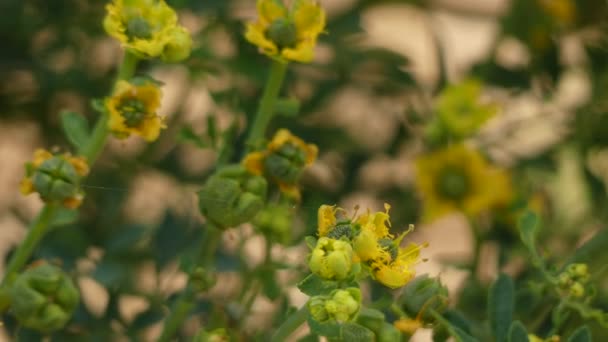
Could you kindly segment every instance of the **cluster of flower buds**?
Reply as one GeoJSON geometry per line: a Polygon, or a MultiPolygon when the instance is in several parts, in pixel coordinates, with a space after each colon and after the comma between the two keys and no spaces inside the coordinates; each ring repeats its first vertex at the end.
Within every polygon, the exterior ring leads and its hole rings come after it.
{"type": "Polygon", "coordinates": [[[223,229],[236,226],[243,223],[251,221],[264,206],[267,190],[267,183],[264,177],[251,174],[243,167],[239,165],[229,165],[220,169],[208,179],[198,194],[200,212],[211,222],[219,228],[223,229]]]}
{"type": "Polygon", "coordinates": [[[559,274],[558,279],[558,286],[565,294],[574,298],[581,298],[585,296],[586,292],[586,287],[590,278],[587,265],[585,264],[575,263],[567,266],[565,271],[559,274]]]}
{"type": "Polygon", "coordinates": [[[316,322],[325,323],[331,322],[336,323],[342,323],[352,321],[356,318],[360,310],[362,301],[361,292],[358,288],[348,288],[344,289],[338,289],[333,291],[328,295],[321,295],[312,297],[307,304],[311,316],[316,322]]]}
{"type": "Polygon", "coordinates": [[[33,161],[26,164],[26,176],[21,183],[21,192],[26,195],[36,192],[39,194],[42,200],[48,203],[56,203],[72,209],[79,207],[84,197],[84,194],[80,186],[81,179],[89,173],[89,167],[85,159],[80,157],[74,157],[69,154],[53,154],[43,149],[35,150],[33,161]]]}
{"type": "Polygon", "coordinates": [[[10,289],[12,312],[23,326],[43,332],[50,332],[62,328],[71,318],[79,302],[79,292],[71,280],[59,267],[46,263],[42,263],[31,267],[16,277],[10,289]]]}

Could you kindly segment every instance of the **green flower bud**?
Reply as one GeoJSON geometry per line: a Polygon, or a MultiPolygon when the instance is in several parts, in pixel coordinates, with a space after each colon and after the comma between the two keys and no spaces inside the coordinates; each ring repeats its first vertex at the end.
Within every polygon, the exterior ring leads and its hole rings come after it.
{"type": "Polygon", "coordinates": [[[585,289],[583,285],[579,282],[575,282],[570,286],[569,291],[569,295],[576,298],[580,298],[584,296],[585,294],[585,289]]]}
{"type": "Polygon", "coordinates": [[[284,244],[288,243],[291,238],[292,225],[294,216],[293,210],[287,205],[268,205],[258,213],[254,220],[255,227],[263,234],[274,241],[284,244]]]}
{"type": "Polygon", "coordinates": [[[362,299],[360,290],[358,288],[336,289],[328,295],[315,296],[310,299],[307,305],[312,318],[319,322],[334,322],[341,323],[355,320],[361,308],[361,301],[362,299]]]}
{"type": "Polygon", "coordinates": [[[46,333],[60,329],[69,321],[79,302],[79,293],[70,278],[58,267],[45,263],[25,271],[16,278],[10,289],[11,301],[11,307],[15,316],[23,326],[46,333]]]}
{"type": "Polygon", "coordinates": [[[306,165],[306,151],[295,145],[290,143],[286,143],[277,150],[269,154],[264,161],[264,168],[269,176],[288,184],[293,184],[297,183],[306,165]]]}
{"type": "Polygon", "coordinates": [[[195,342],[228,342],[230,339],[224,328],[220,328],[211,331],[207,331],[203,329],[198,332],[195,336],[192,341],[195,342]]]}
{"type": "Polygon", "coordinates": [[[325,279],[330,279],[341,280],[346,278],[351,272],[352,267],[353,251],[350,243],[342,240],[337,240],[325,237],[323,237],[318,240],[316,245],[310,256],[309,265],[312,272],[325,279]]]}
{"type": "Polygon", "coordinates": [[[431,278],[426,274],[415,278],[406,285],[398,301],[403,310],[411,317],[419,317],[425,322],[433,323],[433,318],[430,313],[431,309],[436,312],[441,313],[447,309],[448,301],[448,289],[442,285],[439,279],[431,278]]]}
{"type": "Polygon", "coordinates": [[[576,264],[572,264],[568,265],[566,272],[574,279],[585,282],[589,279],[590,276],[588,271],[588,267],[586,264],[578,263],[576,264]]]}
{"type": "Polygon", "coordinates": [[[182,61],[189,57],[191,52],[192,46],[192,39],[190,35],[184,27],[178,26],[173,29],[170,35],[171,39],[165,46],[163,52],[160,57],[164,62],[174,63],[182,61]]]}
{"type": "Polygon", "coordinates": [[[43,162],[40,166],[34,173],[32,177],[34,188],[44,200],[57,201],[61,201],[76,196],[79,191],[79,177],[74,167],[61,156],[56,156],[43,162]]]}
{"type": "Polygon", "coordinates": [[[231,165],[225,167],[218,171],[208,179],[203,188],[198,194],[201,213],[220,228],[233,227],[252,220],[264,206],[267,188],[267,182],[263,177],[250,174],[241,165],[231,165]]]}

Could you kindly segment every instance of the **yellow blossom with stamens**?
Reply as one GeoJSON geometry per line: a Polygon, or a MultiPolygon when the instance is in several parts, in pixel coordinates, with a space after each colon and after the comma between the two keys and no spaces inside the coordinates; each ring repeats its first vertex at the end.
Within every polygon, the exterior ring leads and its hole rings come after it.
{"type": "Polygon", "coordinates": [[[259,47],[261,52],[271,57],[286,61],[311,62],[314,56],[314,49],[319,34],[323,32],[326,22],[326,14],[316,1],[308,0],[296,0],[290,10],[279,0],[257,0],[258,19],[254,22],[248,23],[245,36],[248,41],[259,47]]]}
{"type": "Polygon", "coordinates": [[[423,199],[424,208],[423,221],[429,221],[453,211],[461,211],[470,216],[475,216],[485,211],[500,207],[506,206],[512,199],[511,181],[508,172],[495,166],[490,165],[480,153],[463,145],[454,145],[422,157],[416,161],[417,176],[416,181],[416,186],[423,199]]]}
{"type": "MultiPolygon", "coordinates": [[[[426,244],[420,245],[411,242],[406,248],[399,248],[398,255],[394,258],[388,259],[382,258],[372,261],[371,266],[373,270],[373,275],[375,279],[384,285],[393,289],[401,287],[407,284],[415,275],[415,271],[412,267],[419,262],[420,249],[427,246],[426,244]]],[[[397,239],[396,244],[399,244],[403,236],[397,239]]]]}
{"type": "Polygon", "coordinates": [[[242,162],[243,166],[251,173],[255,175],[264,175],[276,183],[279,187],[280,191],[293,198],[299,199],[300,193],[297,184],[304,168],[312,164],[316,159],[318,152],[317,146],[313,144],[307,144],[301,139],[285,129],[280,129],[267,146],[265,150],[252,152],[245,156],[242,162]]]}
{"type": "Polygon", "coordinates": [[[156,140],[160,133],[161,129],[166,128],[163,118],[156,113],[160,105],[161,92],[158,86],[151,81],[144,81],[136,84],[121,80],[117,84],[112,97],[106,99],[105,104],[109,114],[109,129],[117,138],[125,138],[133,134],[139,135],[149,142],[156,140]]]}
{"type": "Polygon", "coordinates": [[[104,28],[109,35],[120,41],[123,46],[140,58],[147,58],[158,57],[169,62],[176,62],[184,59],[189,56],[192,43],[190,35],[183,27],[178,24],[176,12],[162,0],[114,0],[106,6],[107,14],[104,20],[104,28]]]}

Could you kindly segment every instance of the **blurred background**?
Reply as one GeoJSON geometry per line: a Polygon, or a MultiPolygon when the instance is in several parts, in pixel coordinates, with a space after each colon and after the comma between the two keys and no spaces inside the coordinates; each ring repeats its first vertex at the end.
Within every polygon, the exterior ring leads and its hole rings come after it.
{"type": "MultiPolygon", "coordinates": [[[[437,0],[433,1],[379,0],[319,0],[328,13],[327,33],[321,36],[314,63],[291,65],[283,93],[300,102],[298,114],[285,113],[274,120],[268,134],[283,126],[320,148],[319,160],[304,175],[302,205],[293,209],[294,222],[284,245],[274,245],[273,255],[299,266],[294,270],[279,271],[277,277],[293,306],[300,306],[308,299],[293,286],[305,271],[306,248],[302,237],[314,234],[318,206],[326,204],[382,210],[384,202],[391,203],[393,228],[401,230],[411,223],[418,225],[411,240],[431,242],[422,255],[430,261],[418,265],[418,273],[440,274],[455,298],[471,286],[465,281],[468,273],[457,266],[472,257],[472,234],[467,220],[458,212],[421,225],[422,202],[415,190],[415,159],[422,153],[424,124],[433,117],[435,100],[445,86],[475,77],[483,83],[483,98],[498,104],[499,112],[470,140],[498,165],[512,171],[514,190],[524,198],[537,198],[546,221],[541,236],[547,257],[558,260],[601,228],[607,215],[606,186],[608,175],[608,103],[604,91],[608,85],[607,6],[602,0],[437,0]]],[[[235,156],[244,149],[244,131],[256,108],[270,62],[243,38],[244,23],[256,17],[254,0],[167,0],[193,35],[195,48],[190,59],[179,65],[142,64],[141,71],[164,83],[161,114],[168,116],[168,128],[157,142],[148,145],[139,139],[111,140],[84,186],[87,196],[78,222],[49,233],[36,253],[36,257],[57,260],[76,276],[84,297],[69,334],[77,334],[79,328],[99,340],[151,339],[158,334],[167,303],[187,281],[179,266],[179,257],[199,242],[202,218],[198,212],[195,193],[212,170],[218,153],[204,139],[211,127],[234,137],[235,156]]],[[[89,103],[107,95],[122,55],[119,44],[102,31],[105,1],[63,0],[3,0],[0,4],[0,189],[0,255],[6,257],[25,235],[26,227],[43,205],[37,197],[19,195],[19,183],[35,148],[48,147],[70,150],[59,123],[63,109],[81,113],[93,123],[97,115],[89,103]]],[[[228,230],[220,247],[218,284],[196,310],[232,320],[230,301],[242,288],[238,273],[262,261],[264,239],[249,226],[228,230]],[[216,304],[225,297],[224,308],[216,304]]],[[[475,277],[486,287],[500,269],[517,276],[527,264],[514,225],[489,218],[488,239],[482,246],[483,263],[475,277]]],[[[254,299],[253,314],[244,321],[252,339],[273,324],[272,317],[284,305],[261,294],[254,299]]],[[[608,309],[605,280],[599,302],[608,309]]],[[[185,328],[195,332],[202,322],[192,319],[185,328]]],[[[430,334],[421,330],[415,340],[428,341],[430,334]]]]}

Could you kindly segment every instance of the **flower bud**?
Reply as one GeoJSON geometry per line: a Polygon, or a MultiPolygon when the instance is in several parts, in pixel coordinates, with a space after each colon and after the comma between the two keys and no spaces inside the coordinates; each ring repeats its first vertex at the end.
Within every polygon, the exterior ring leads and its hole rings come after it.
{"type": "Polygon", "coordinates": [[[274,241],[284,244],[288,243],[291,238],[292,225],[294,216],[293,211],[288,205],[268,205],[261,210],[254,220],[255,227],[263,234],[274,241]]]}
{"type": "Polygon", "coordinates": [[[430,310],[441,313],[447,308],[448,300],[448,293],[447,288],[443,286],[439,280],[435,278],[431,278],[426,274],[414,278],[405,286],[399,300],[400,305],[404,311],[411,317],[419,317],[426,322],[432,322],[433,318],[430,314],[430,310]]]}
{"type": "Polygon", "coordinates": [[[35,192],[39,193],[42,200],[49,203],[60,203],[66,207],[71,208],[75,208],[79,206],[83,197],[83,193],[80,187],[81,178],[88,174],[89,170],[86,162],[83,158],[73,157],[68,154],[58,155],[54,155],[44,150],[37,150],[34,155],[34,160],[26,165],[27,173],[21,184],[21,192],[26,195],[35,192]]]}
{"type": "Polygon", "coordinates": [[[252,220],[258,213],[263,208],[267,189],[267,182],[263,177],[250,174],[246,169],[239,165],[230,165],[219,170],[209,178],[198,195],[199,199],[199,207],[202,213],[209,220],[220,228],[233,227],[252,220]]]}
{"type": "Polygon", "coordinates": [[[312,252],[309,262],[309,266],[312,272],[325,279],[330,279],[341,280],[346,278],[351,272],[352,267],[353,251],[350,243],[342,240],[337,240],[325,237],[323,237],[318,240],[314,250],[312,252]]]}
{"type": "Polygon", "coordinates": [[[569,295],[575,298],[580,298],[584,296],[585,294],[585,289],[583,285],[579,282],[575,282],[570,286],[569,291],[569,295]]]}
{"type": "Polygon", "coordinates": [[[191,52],[192,46],[192,39],[190,35],[184,27],[178,26],[171,30],[170,36],[171,38],[165,46],[163,52],[160,57],[165,62],[173,63],[182,61],[189,57],[191,52]]]}
{"type": "Polygon", "coordinates": [[[349,288],[345,289],[340,289],[332,291],[328,296],[315,296],[310,299],[308,303],[308,308],[312,318],[319,322],[336,322],[340,323],[352,321],[356,318],[360,310],[361,304],[361,291],[357,288],[349,288]]]}
{"type": "Polygon", "coordinates": [[[10,289],[11,301],[11,307],[15,316],[23,326],[46,333],[60,329],[69,321],[79,302],[79,293],[70,278],[59,267],[44,263],[44,264],[28,269],[17,277],[10,289]]]}
{"type": "Polygon", "coordinates": [[[572,264],[568,265],[567,270],[566,272],[574,279],[584,282],[588,280],[590,276],[588,270],[588,266],[585,264],[579,263],[575,263],[577,264],[572,264]]]}

